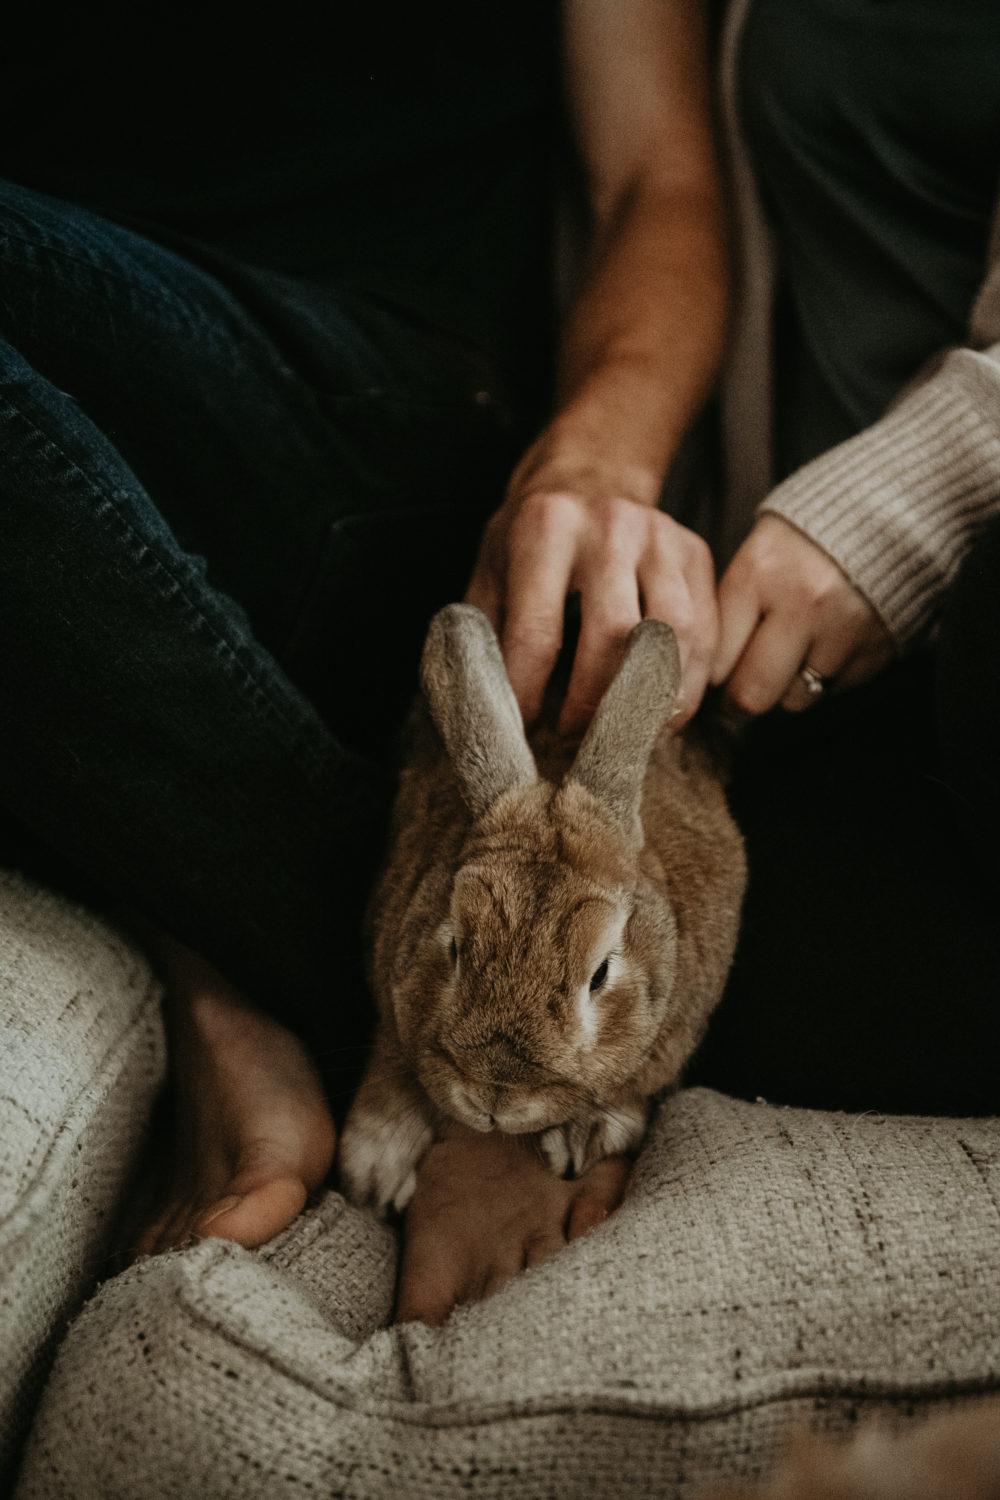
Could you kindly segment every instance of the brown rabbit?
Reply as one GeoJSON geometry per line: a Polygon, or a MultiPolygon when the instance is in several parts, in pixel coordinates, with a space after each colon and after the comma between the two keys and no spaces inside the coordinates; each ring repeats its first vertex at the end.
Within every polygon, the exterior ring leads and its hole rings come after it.
{"type": "Polygon", "coordinates": [[[480,610],[451,604],[432,620],[422,657],[421,683],[430,714],[418,703],[396,806],[387,863],[373,897],[371,977],[380,1017],[372,1058],[345,1125],[339,1159],[347,1196],[380,1210],[404,1205],[413,1189],[417,1162],[449,1118],[478,1130],[534,1134],[554,1171],[580,1173],[605,1155],[635,1149],[644,1134],[652,1094],[677,1081],[720,995],[732,956],[745,877],[742,842],[729,814],[719,769],[693,731],[675,736],[667,725],[681,679],[674,633],[661,621],[645,620],[632,631],[623,662],[582,741],[540,729],[529,747],[493,630],[480,610]]]}

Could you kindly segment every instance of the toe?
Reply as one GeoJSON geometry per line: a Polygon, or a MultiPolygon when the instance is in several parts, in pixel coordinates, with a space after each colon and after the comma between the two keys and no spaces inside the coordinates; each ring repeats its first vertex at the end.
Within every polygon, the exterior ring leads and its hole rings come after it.
{"type": "Polygon", "coordinates": [[[194,1239],[194,1228],[198,1218],[198,1210],[194,1205],[175,1204],[142,1232],[136,1239],[132,1252],[133,1258],[163,1253],[192,1243],[194,1239]]]}
{"type": "Polygon", "coordinates": [[[623,1156],[606,1157],[594,1167],[580,1181],[580,1185],[571,1205],[566,1228],[566,1238],[571,1241],[605,1221],[623,1200],[632,1164],[623,1156]]]}
{"type": "Polygon", "coordinates": [[[124,1255],[134,1258],[155,1254],[164,1226],[162,1219],[144,1228],[136,1238],[130,1250],[126,1249],[124,1255]]]}
{"type": "Polygon", "coordinates": [[[227,1192],[201,1215],[194,1226],[194,1233],[200,1238],[221,1238],[233,1241],[248,1249],[256,1248],[264,1244],[291,1224],[306,1205],[308,1190],[301,1177],[288,1171],[261,1176],[258,1172],[251,1178],[243,1174],[234,1179],[227,1192]]]}
{"type": "Polygon", "coordinates": [[[524,1249],[524,1268],[531,1268],[542,1264],[559,1253],[566,1246],[566,1239],[563,1233],[549,1230],[532,1236],[527,1240],[524,1249]]]}

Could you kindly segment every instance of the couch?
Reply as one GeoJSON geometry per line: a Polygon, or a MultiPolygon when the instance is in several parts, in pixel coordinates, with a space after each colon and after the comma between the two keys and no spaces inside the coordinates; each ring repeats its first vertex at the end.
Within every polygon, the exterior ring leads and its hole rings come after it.
{"type": "Polygon", "coordinates": [[[390,1323],[396,1258],[395,1234],[329,1190],[284,1235],[256,1253],[215,1239],[114,1272],[113,1237],[165,1067],[157,982],[131,940],[94,914],[14,874],[0,875],[0,1488],[20,1500],[195,1497],[283,1500],[307,1496],[439,1500],[468,1495],[523,1500],[630,1495],[693,1499],[715,1482],[765,1476],[789,1436],[804,1426],[837,1435],[873,1418],[895,1431],[1000,1389],[1000,1121],[850,1116],[734,1100],[704,1089],[683,1090],[661,1104],[625,1203],[611,1220],[485,1302],[458,1311],[442,1329],[390,1323]]]}

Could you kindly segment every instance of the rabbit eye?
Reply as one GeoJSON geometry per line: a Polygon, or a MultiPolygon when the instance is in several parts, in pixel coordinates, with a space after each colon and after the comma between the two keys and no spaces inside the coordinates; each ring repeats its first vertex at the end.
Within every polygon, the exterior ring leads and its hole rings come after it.
{"type": "Polygon", "coordinates": [[[449,952],[452,963],[457,965],[458,957],[458,947],[456,938],[452,936],[449,946],[449,952]]]}
{"type": "Polygon", "coordinates": [[[604,960],[592,976],[589,987],[592,993],[601,989],[607,979],[609,966],[608,960],[604,960]]]}

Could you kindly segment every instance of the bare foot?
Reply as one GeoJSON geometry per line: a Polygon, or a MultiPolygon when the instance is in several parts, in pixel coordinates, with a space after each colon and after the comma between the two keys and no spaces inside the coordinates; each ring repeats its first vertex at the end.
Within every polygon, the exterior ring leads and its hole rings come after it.
{"type": "Polygon", "coordinates": [[[173,1133],[165,1179],[155,1220],[141,1231],[134,1246],[136,1254],[154,1254],[203,1237],[221,1237],[253,1249],[269,1240],[292,1222],[330,1169],[335,1147],[334,1127],[321,1082],[302,1044],[290,1031],[250,1006],[211,965],[179,944],[144,933],[167,987],[167,1018],[173,1090],[173,1133]]]}
{"type": "Polygon", "coordinates": [[[416,1190],[407,1209],[396,1313],[397,1320],[442,1324],[456,1306],[491,1295],[522,1270],[551,1258],[569,1242],[601,1222],[622,1202],[631,1164],[622,1156],[607,1157],[578,1180],[558,1178],[526,1142],[514,1135],[465,1133],[433,1144],[418,1168],[416,1190]]]}

